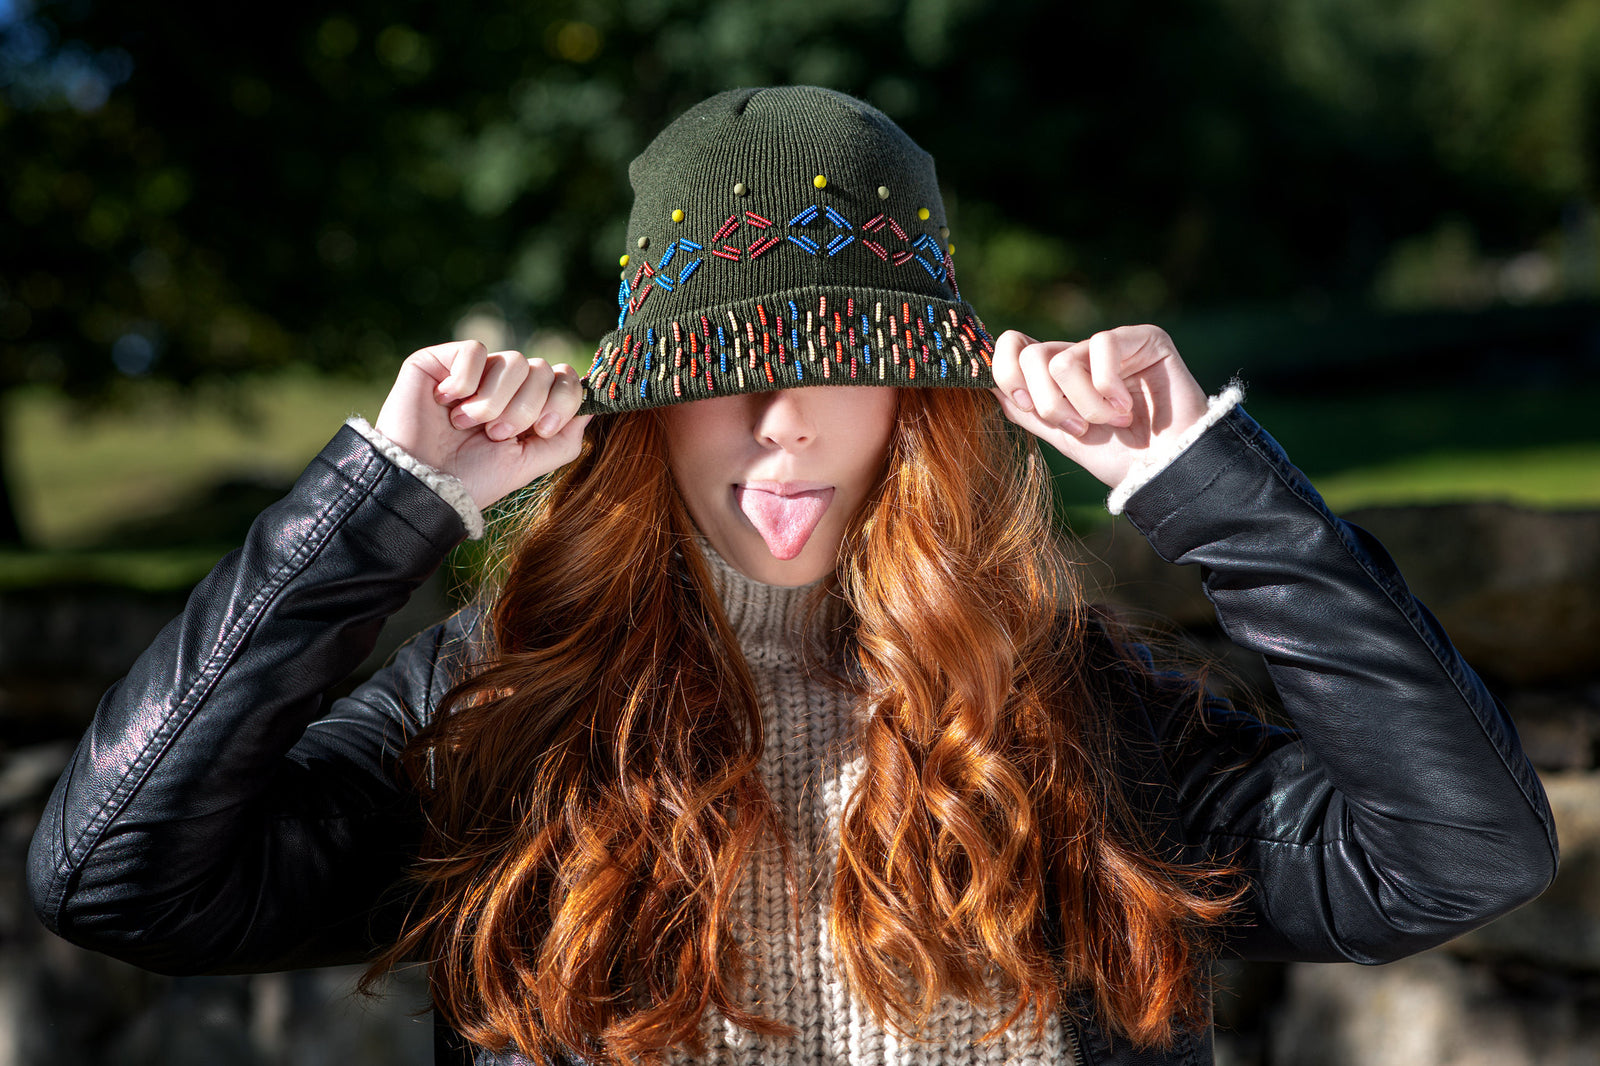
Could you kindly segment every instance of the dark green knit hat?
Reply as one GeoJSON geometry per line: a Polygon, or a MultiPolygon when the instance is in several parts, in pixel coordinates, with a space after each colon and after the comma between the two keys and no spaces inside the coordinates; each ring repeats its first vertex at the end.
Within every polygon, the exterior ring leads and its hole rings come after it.
{"type": "Polygon", "coordinates": [[[667,127],[628,168],[635,198],[622,260],[618,326],[601,340],[585,385],[584,413],[637,409],[728,394],[815,385],[992,386],[992,341],[956,286],[949,234],[932,159],[883,113],[848,95],[817,87],[786,86],[725,92],[696,105],[667,127]]]}

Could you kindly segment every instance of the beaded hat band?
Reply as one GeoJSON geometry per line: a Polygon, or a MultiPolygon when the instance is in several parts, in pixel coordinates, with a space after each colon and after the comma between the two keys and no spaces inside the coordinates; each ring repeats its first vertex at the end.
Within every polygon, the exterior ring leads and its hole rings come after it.
{"type": "Polygon", "coordinates": [[[992,386],[992,340],[956,285],[946,218],[931,158],[881,112],[850,96],[821,88],[788,86],[728,91],[698,104],[669,125],[629,167],[635,198],[621,264],[617,327],[601,340],[585,384],[582,414],[637,409],[730,394],[815,385],[992,386]]]}

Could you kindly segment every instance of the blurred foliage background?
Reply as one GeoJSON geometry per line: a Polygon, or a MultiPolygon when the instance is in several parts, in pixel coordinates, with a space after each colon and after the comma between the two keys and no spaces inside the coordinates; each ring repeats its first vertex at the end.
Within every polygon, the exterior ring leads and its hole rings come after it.
{"type": "Polygon", "coordinates": [[[1387,456],[1422,465],[1396,492],[1436,483],[1445,494],[1548,483],[1542,502],[1600,501],[1594,407],[1600,399],[1600,5],[1588,0],[1160,0],[1138,5],[962,0],[514,0],[142,5],[86,0],[0,0],[0,387],[5,415],[0,541],[66,544],[138,540],[102,516],[137,512],[161,487],[128,473],[75,491],[74,469],[117,470],[118,459],[144,452],[171,476],[217,441],[239,459],[285,451],[302,460],[354,403],[374,403],[404,353],[453,334],[577,355],[614,315],[615,266],[629,204],[626,163],[676,113],[706,95],[742,83],[815,82],[863,96],[891,115],[938,158],[965,290],[992,326],[1069,336],[1126,320],[1161,320],[1209,385],[1244,367],[1271,426],[1308,468],[1337,470],[1387,456]],[[1501,451],[1510,472],[1487,489],[1463,487],[1425,458],[1440,441],[1501,451]]]}

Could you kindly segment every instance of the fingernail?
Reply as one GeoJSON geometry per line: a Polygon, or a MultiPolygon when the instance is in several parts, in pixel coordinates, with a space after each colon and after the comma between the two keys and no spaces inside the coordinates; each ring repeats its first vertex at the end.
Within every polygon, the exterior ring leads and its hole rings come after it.
{"type": "Polygon", "coordinates": [[[1130,406],[1128,402],[1125,398],[1119,396],[1105,397],[1107,403],[1115,410],[1122,413],[1126,413],[1130,411],[1130,406]]]}
{"type": "Polygon", "coordinates": [[[490,425],[485,431],[487,436],[494,441],[503,441],[515,435],[514,427],[507,423],[497,422],[490,425]]]}
{"type": "Polygon", "coordinates": [[[1086,422],[1069,416],[1063,419],[1061,426],[1066,432],[1075,437],[1080,437],[1086,432],[1088,427],[1086,422]]]}
{"type": "Polygon", "coordinates": [[[556,431],[559,420],[555,414],[547,413],[539,418],[535,424],[535,432],[542,437],[548,437],[556,431]]]}
{"type": "Polygon", "coordinates": [[[458,409],[451,412],[450,419],[452,426],[457,429],[465,429],[470,428],[473,424],[473,420],[458,409]]]}
{"type": "Polygon", "coordinates": [[[1033,405],[1030,394],[1024,389],[1017,389],[1012,394],[1012,400],[1018,407],[1026,411],[1033,411],[1033,405]]]}

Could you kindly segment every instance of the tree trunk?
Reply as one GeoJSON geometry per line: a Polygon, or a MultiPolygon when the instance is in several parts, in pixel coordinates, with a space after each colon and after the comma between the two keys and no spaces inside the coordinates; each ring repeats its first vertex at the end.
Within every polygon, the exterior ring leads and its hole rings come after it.
{"type": "Polygon", "coordinates": [[[11,472],[9,430],[7,423],[4,393],[0,393],[0,547],[20,547],[24,542],[11,488],[11,472]]]}

